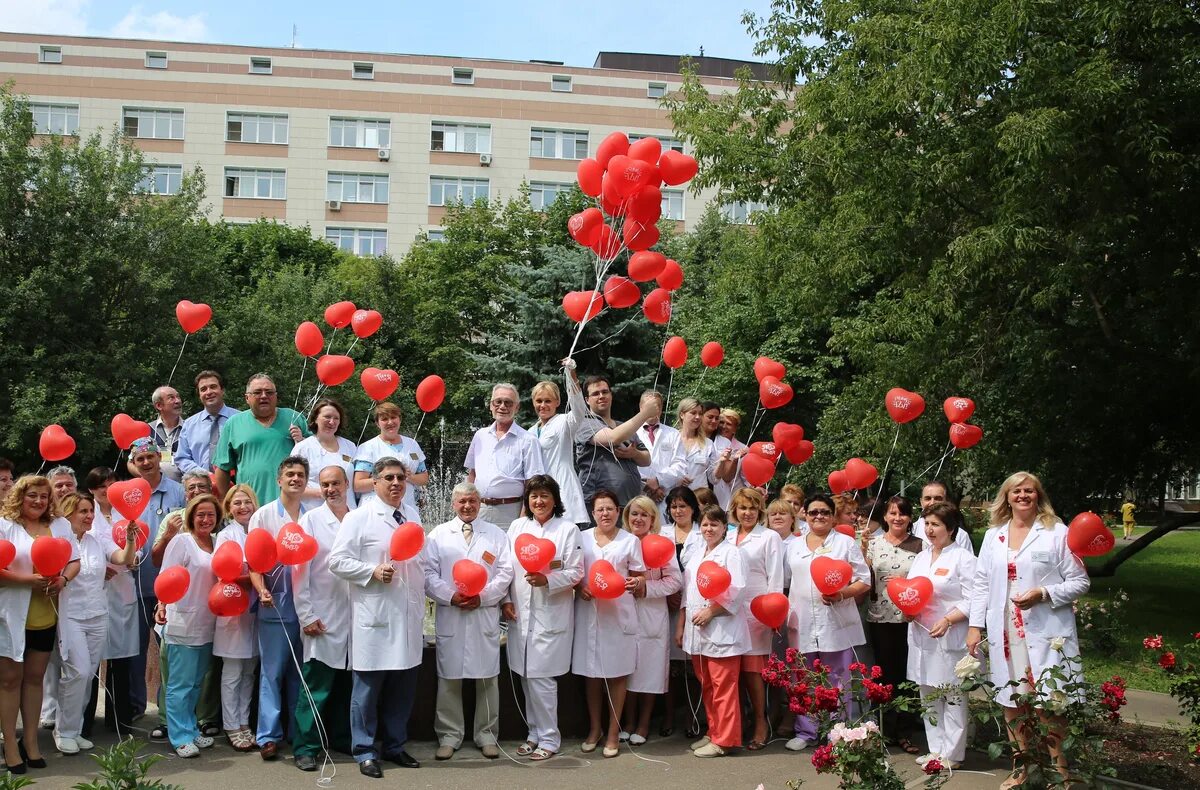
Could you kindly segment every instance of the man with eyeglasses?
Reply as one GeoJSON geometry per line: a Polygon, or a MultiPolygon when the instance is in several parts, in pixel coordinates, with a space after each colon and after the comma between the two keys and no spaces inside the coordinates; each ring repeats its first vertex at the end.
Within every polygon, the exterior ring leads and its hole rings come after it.
{"type": "Polygon", "coordinates": [[[638,429],[660,413],[660,407],[654,399],[643,399],[640,403],[640,411],[632,418],[618,425],[611,416],[612,388],[606,376],[594,375],[585,379],[583,391],[591,413],[580,424],[575,436],[576,466],[585,501],[590,504],[593,496],[602,488],[617,493],[621,509],[632,499],[642,493],[643,483],[639,467],[650,467],[652,456],[637,436],[638,429]]]}
{"type": "Polygon", "coordinates": [[[545,466],[538,441],[514,421],[520,404],[519,392],[513,384],[500,383],[493,386],[489,406],[494,420],[492,424],[475,432],[469,447],[464,464],[468,471],[467,481],[474,484],[479,491],[482,507],[478,517],[505,530],[519,516],[525,481],[534,476],[545,473],[545,466]]]}
{"type": "Polygon", "coordinates": [[[276,479],[278,466],[283,459],[291,455],[295,444],[310,434],[304,418],[293,409],[277,406],[278,394],[275,384],[267,373],[256,373],[247,383],[246,400],[250,408],[229,418],[221,429],[212,460],[216,479],[217,495],[223,497],[231,482],[231,472],[236,472],[237,483],[249,485],[260,502],[271,502],[279,497],[280,491],[276,479]]]}

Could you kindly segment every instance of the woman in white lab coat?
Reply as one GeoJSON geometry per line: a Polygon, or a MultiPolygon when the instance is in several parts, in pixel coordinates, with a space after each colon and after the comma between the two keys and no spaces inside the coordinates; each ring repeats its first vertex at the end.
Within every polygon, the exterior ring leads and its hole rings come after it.
{"type": "MultiPolygon", "coordinates": [[[[747,606],[758,596],[770,593],[782,593],[784,585],[783,543],[778,534],[764,525],[765,511],[764,499],[761,493],[751,488],[740,488],[732,495],[730,515],[735,528],[729,531],[727,539],[743,553],[747,568],[747,579],[745,595],[747,606]]],[[[754,718],[754,732],[746,748],[751,751],[763,750],[768,739],[768,722],[766,716],[766,688],[761,674],[766,665],[766,658],[771,652],[774,632],[751,615],[748,619],[752,647],[743,655],[741,684],[747,691],[752,704],[752,714],[754,718]]]]}
{"type": "Polygon", "coordinates": [[[636,666],[637,652],[637,613],[633,593],[645,589],[644,567],[640,542],[619,526],[620,511],[616,493],[601,488],[592,499],[592,514],[597,527],[583,532],[581,539],[584,575],[576,589],[572,666],[572,673],[584,677],[590,729],[580,749],[585,752],[594,751],[604,733],[602,721],[604,709],[608,708],[609,720],[603,753],[606,758],[619,755],[620,713],[624,706],[627,683],[636,666]],[[601,559],[610,563],[623,580],[624,592],[613,600],[592,596],[592,566],[601,559]]]}
{"type": "MultiPolygon", "coordinates": [[[[869,590],[870,574],[857,540],[833,529],[836,506],[831,496],[819,494],[811,497],[804,503],[809,532],[789,544],[785,564],[790,606],[789,625],[791,644],[799,650],[809,666],[817,658],[830,669],[829,679],[834,684],[842,687],[850,678],[849,666],[855,659],[854,648],[866,642],[856,598],[869,590]],[[847,586],[831,595],[823,595],[814,584],[810,566],[817,557],[826,557],[850,563],[852,579],[847,586]]],[[[816,744],[818,737],[818,720],[811,716],[796,716],[795,736],[785,744],[789,750],[798,751],[816,744]]]]}
{"type": "Polygon", "coordinates": [[[726,541],[727,521],[726,511],[715,505],[703,509],[700,522],[703,544],[690,555],[684,574],[684,604],[675,634],[676,642],[691,656],[696,674],[700,679],[709,733],[691,745],[694,755],[707,758],[724,756],[727,749],[740,746],[742,737],[739,686],[742,657],[751,647],[748,604],[745,597],[747,570],[743,553],[733,544],[726,541]],[[704,562],[714,562],[729,573],[730,583],[723,592],[708,600],[701,594],[697,579],[704,562]]]}
{"type": "Polygon", "coordinates": [[[212,747],[213,738],[200,734],[195,711],[205,673],[212,654],[216,618],[208,606],[208,596],[217,579],[210,568],[214,548],[214,530],[219,522],[221,510],[219,501],[213,495],[205,494],[190,500],[184,514],[184,531],[176,535],[167,546],[163,560],[163,571],[179,565],[189,573],[189,582],[185,595],[173,604],[158,603],[155,621],[164,626],[164,641],[172,647],[168,651],[169,674],[165,693],[167,728],[172,745],[180,757],[197,757],[201,748],[212,747]]]}
{"type": "MultiPolygon", "coordinates": [[[[223,727],[231,745],[237,751],[250,751],[256,748],[255,737],[249,726],[251,700],[255,694],[254,674],[258,659],[257,618],[249,607],[242,615],[216,617],[213,647],[213,655],[221,658],[221,702],[223,727]]],[[[223,500],[222,509],[226,526],[216,535],[214,551],[227,542],[234,542],[244,550],[247,537],[247,525],[259,506],[253,490],[248,485],[241,484],[230,487],[223,500]]],[[[256,596],[250,578],[248,565],[243,561],[242,574],[237,580],[249,597],[252,606],[256,596]]]]}
{"type": "MultiPolygon", "coordinates": [[[[629,678],[625,711],[630,744],[645,744],[656,695],[667,692],[670,649],[673,635],[667,599],[682,589],[682,574],[675,557],[671,557],[664,567],[646,570],[642,587],[634,591],[637,620],[636,662],[633,674],[629,678]]],[[[648,534],[661,534],[661,520],[658,508],[650,497],[640,496],[627,503],[622,516],[623,526],[639,542],[648,534]]]]}
{"type": "Polygon", "coordinates": [[[582,490],[575,467],[575,435],[580,422],[589,412],[576,377],[574,360],[564,360],[568,410],[563,413],[557,413],[561,403],[560,389],[553,381],[540,381],[531,390],[531,400],[539,421],[528,427],[528,431],[536,437],[540,446],[547,473],[559,483],[565,517],[576,524],[585,525],[590,523],[582,490]]]}
{"type": "Polygon", "coordinates": [[[541,762],[557,754],[561,744],[557,713],[557,677],[570,671],[574,622],[574,589],[584,575],[580,532],[576,524],[563,517],[564,510],[558,484],[550,475],[536,475],[526,481],[522,511],[530,515],[513,520],[508,530],[510,549],[515,559],[515,542],[520,535],[529,534],[554,543],[554,558],[542,572],[524,573],[515,570],[508,601],[503,606],[504,615],[511,623],[508,631],[507,658],[511,670],[521,676],[529,728],[528,740],[517,749],[517,754],[541,762]]]}
{"type": "MultiPolygon", "coordinates": [[[[1006,479],[991,506],[991,526],[984,538],[977,563],[966,646],[974,656],[986,628],[992,682],[998,687],[997,701],[1003,705],[1008,723],[1027,711],[1019,707],[1015,696],[1035,691],[1048,704],[1058,682],[1043,674],[1050,667],[1059,667],[1068,677],[1081,675],[1073,602],[1088,591],[1090,584],[1084,564],[1067,547],[1067,531],[1056,515],[1037,476],[1021,471],[1006,479]],[[1020,682],[1015,690],[1004,687],[1011,681],[1020,682]]],[[[1066,766],[1057,745],[1065,730],[1065,721],[1038,703],[1038,714],[1051,729],[1050,748],[1065,776],[1066,766]]],[[[1012,734],[1022,748],[1029,734],[1017,726],[1012,734]]],[[[1025,782],[1023,773],[1006,780],[1006,788],[1025,782]]]]}
{"type": "Polygon", "coordinates": [[[909,618],[907,665],[906,678],[919,685],[923,705],[931,714],[924,719],[929,753],[916,761],[922,765],[935,758],[952,768],[958,768],[965,756],[968,706],[965,696],[955,691],[934,693],[941,687],[959,685],[954,666],[966,655],[965,643],[976,565],[974,554],[956,543],[956,531],[964,529],[962,513],[952,503],[934,503],[924,513],[925,547],[914,560],[907,575],[909,579],[925,576],[933,585],[932,600],[915,618],[909,618]]]}
{"type": "Polygon", "coordinates": [[[710,487],[710,473],[715,472],[719,461],[714,441],[704,433],[702,423],[704,411],[700,401],[689,397],[681,400],[677,409],[677,427],[680,432],[680,446],[686,460],[686,467],[680,484],[690,487],[693,491],[710,487]]]}

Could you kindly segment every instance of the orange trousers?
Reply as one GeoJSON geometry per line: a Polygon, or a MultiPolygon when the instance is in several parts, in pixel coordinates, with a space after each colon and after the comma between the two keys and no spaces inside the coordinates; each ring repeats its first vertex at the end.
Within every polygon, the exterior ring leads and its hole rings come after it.
{"type": "Polygon", "coordinates": [[[739,679],[742,663],[742,656],[716,658],[694,655],[692,659],[694,670],[702,685],[702,697],[708,721],[708,736],[713,743],[724,748],[742,746],[742,729],[739,693],[739,679]]]}

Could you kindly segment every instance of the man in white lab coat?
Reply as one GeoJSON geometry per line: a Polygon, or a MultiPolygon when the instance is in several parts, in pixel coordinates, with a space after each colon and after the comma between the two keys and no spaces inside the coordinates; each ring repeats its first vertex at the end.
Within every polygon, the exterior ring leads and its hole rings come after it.
{"type": "Polygon", "coordinates": [[[351,665],[353,672],[351,711],[352,754],[364,776],[382,778],[380,758],[407,768],[418,768],[420,764],[403,749],[408,739],[408,723],[413,705],[423,645],[422,630],[425,604],[423,551],[404,561],[394,562],[389,555],[393,532],[405,519],[401,510],[406,480],[405,467],[394,456],[377,459],[372,470],[375,498],[350,513],[343,521],[330,554],[329,567],[334,574],[350,582],[351,624],[351,665]]]}
{"type": "Polygon", "coordinates": [[[436,527],[427,537],[425,573],[427,595],[437,602],[436,623],[438,686],[435,730],[440,743],[435,755],[438,760],[450,759],[463,742],[465,728],[462,699],[463,678],[474,678],[476,699],[474,721],[474,741],[486,758],[499,758],[497,743],[499,699],[498,693],[500,617],[499,604],[506,595],[513,575],[507,534],[497,526],[478,517],[481,503],[478,490],[472,483],[461,483],[452,491],[452,505],[457,517],[436,527]],[[479,593],[468,596],[456,585],[454,570],[456,564],[464,560],[476,563],[487,572],[487,582],[479,593]]]}

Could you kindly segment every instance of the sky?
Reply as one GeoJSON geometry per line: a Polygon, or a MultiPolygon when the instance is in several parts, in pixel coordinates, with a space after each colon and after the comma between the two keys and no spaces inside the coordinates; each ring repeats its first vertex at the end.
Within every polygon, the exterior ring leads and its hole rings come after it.
{"type": "Polygon", "coordinates": [[[463,0],[456,2],[370,2],[243,0],[173,0],[135,3],[124,0],[0,0],[0,31],[104,36],[265,46],[291,46],[295,25],[297,46],[303,48],[527,60],[533,59],[561,61],[574,66],[591,66],[599,50],[698,55],[701,47],[708,56],[755,60],[753,42],[740,19],[747,10],[762,16],[769,12],[770,0],[641,0],[637,3],[513,0],[506,2],[463,0]]]}

